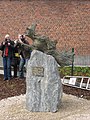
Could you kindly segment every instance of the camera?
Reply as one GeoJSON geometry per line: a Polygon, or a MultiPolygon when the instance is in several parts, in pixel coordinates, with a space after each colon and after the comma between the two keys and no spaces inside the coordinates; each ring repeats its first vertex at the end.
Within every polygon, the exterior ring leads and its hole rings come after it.
{"type": "Polygon", "coordinates": [[[5,45],[8,45],[9,42],[10,44],[9,40],[5,39],[5,45]]]}
{"type": "Polygon", "coordinates": [[[25,39],[24,35],[21,35],[21,41],[24,42],[25,40],[25,39]]]}
{"type": "Polygon", "coordinates": [[[9,44],[7,43],[9,42],[5,40],[5,45],[9,44]]]}

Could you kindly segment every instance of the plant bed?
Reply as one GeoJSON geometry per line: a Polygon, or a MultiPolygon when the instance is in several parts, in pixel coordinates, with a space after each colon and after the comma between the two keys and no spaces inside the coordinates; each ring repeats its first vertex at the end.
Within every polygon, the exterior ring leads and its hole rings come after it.
{"type": "MultiPolygon", "coordinates": [[[[25,80],[13,79],[12,78],[9,82],[8,80],[6,81],[3,80],[3,75],[0,75],[0,100],[1,100],[5,98],[16,96],[18,96],[22,94],[25,94],[26,92],[26,81],[25,80]]],[[[72,94],[72,95],[84,98],[90,100],[90,91],[84,90],[79,89],[64,85],[63,86],[63,92],[67,94],[72,94]]]]}
{"type": "Polygon", "coordinates": [[[63,92],[67,94],[69,94],[82,98],[90,100],[90,90],[87,90],[83,89],[70,86],[64,85],[63,86],[63,92]]]}
{"type": "MultiPolygon", "coordinates": [[[[73,76],[85,76],[90,77],[90,67],[86,67],[74,66],[73,69],[73,76]]],[[[68,75],[68,76],[72,75],[72,67],[68,66],[64,67],[60,67],[58,68],[60,73],[60,76],[63,77],[68,75]]]]}
{"type": "Polygon", "coordinates": [[[14,79],[14,78],[9,81],[8,80],[4,81],[3,79],[3,75],[0,75],[0,100],[6,98],[16,96],[23,94],[25,94],[26,90],[26,84],[25,80],[14,79]]]}

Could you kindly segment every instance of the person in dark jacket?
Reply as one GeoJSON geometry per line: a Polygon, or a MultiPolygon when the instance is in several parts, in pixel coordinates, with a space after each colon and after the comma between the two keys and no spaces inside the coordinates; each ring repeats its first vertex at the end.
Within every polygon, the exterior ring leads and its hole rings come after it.
{"type": "Polygon", "coordinates": [[[20,56],[18,52],[18,46],[15,46],[16,42],[16,39],[14,42],[14,47],[12,60],[11,64],[13,67],[14,72],[13,77],[14,78],[16,79],[18,75],[17,75],[19,63],[20,63],[20,56]]]}
{"type": "Polygon", "coordinates": [[[19,46],[18,51],[19,49],[20,58],[19,71],[19,79],[23,79],[24,77],[24,66],[25,64],[27,68],[27,63],[30,58],[30,50],[28,49],[22,49],[24,48],[20,45],[23,43],[29,45],[29,42],[26,40],[25,35],[19,35],[18,38],[17,46],[19,46]],[[19,43],[19,44],[18,45],[18,43],[19,43]]]}
{"type": "Polygon", "coordinates": [[[13,48],[13,41],[10,40],[10,38],[9,34],[6,34],[5,39],[1,44],[0,47],[1,52],[2,51],[3,62],[4,72],[4,80],[10,80],[11,78],[11,63],[14,46],[13,48]]]}

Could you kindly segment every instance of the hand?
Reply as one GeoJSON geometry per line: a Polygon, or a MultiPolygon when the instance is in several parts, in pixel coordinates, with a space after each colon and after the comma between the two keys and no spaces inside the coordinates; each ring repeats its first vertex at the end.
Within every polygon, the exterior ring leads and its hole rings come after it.
{"type": "Polygon", "coordinates": [[[20,41],[18,42],[23,43],[21,39],[18,40],[20,41]]]}
{"type": "Polygon", "coordinates": [[[22,58],[22,56],[20,55],[21,60],[22,58]]]}
{"type": "Polygon", "coordinates": [[[7,44],[10,46],[10,43],[7,44]]]}
{"type": "Polygon", "coordinates": [[[14,43],[16,44],[18,41],[19,40],[15,40],[14,43]]]}
{"type": "Polygon", "coordinates": [[[5,45],[5,42],[3,42],[3,45],[5,45]]]}

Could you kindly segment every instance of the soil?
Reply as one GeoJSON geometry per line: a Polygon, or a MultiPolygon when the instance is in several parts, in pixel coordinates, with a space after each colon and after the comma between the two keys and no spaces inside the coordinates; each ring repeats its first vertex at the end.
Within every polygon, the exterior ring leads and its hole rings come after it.
{"type": "Polygon", "coordinates": [[[0,100],[6,98],[16,96],[18,96],[22,94],[25,94],[26,90],[26,83],[24,79],[22,80],[11,78],[13,79],[4,81],[3,79],[3,75],[0,75],[0,100]]]}
{"type": "MultiPolygon", "coordinates": [[[[3,80],[3,75],[0,75],[0,100],[4,99],[5,98],[16,96],[18,96],[22,94],[25,94],[26,92],[26,83],[25,79],[21,80],[20,79],[16,79],[12,78],[9,82],[8,80],[6,81],[3,80]]],[[[82,90],[78,88],[71,87],[69,86],[63,85],[63,91],[64,93],[73,95],[78,97],[82,97],[82,98],[90,100],[90,90],[82,90]]]]}

